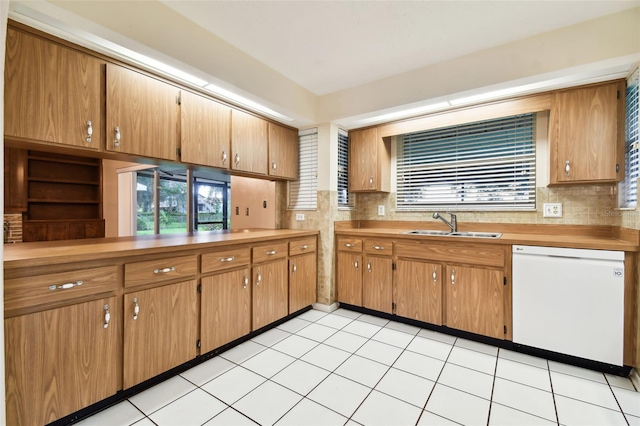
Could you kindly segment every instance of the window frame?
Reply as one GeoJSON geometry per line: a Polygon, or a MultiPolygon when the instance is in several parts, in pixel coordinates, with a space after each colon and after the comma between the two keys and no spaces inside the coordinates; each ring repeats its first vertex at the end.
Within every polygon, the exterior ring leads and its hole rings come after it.
{"type": "Polygon", "coordinates": [[[625,153],[625,176],[623,181],[618,184],[618,208],[623,209],[635,209],[637,206],[637,188],[640,171],[639,159],[640,155],[640,131],[639,127],[640,119],[640,68],[637,67],[627,79],[627,83],[625,93],[625,141],[624,145],[625,153]]]}

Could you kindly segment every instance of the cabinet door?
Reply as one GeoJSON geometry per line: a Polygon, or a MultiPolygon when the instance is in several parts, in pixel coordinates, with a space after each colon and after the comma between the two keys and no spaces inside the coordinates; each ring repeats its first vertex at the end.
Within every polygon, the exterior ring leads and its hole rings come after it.
{"type": "Polygon", "coordinates": [[[178,135],[178,100],[179,90],[175,87],[132,70],[113,64],[107,64],[106,84],[107,90],[106,109],[106,149],[111,151],[171,160],[176,160],[177,141],[178,135]]]}
{"type": "Polygon", "coordinates": [[[181,91],[181,131],[181,161],[191,163],[229,169],[230,149],[231,108],[214,101],[186,91],[181,91]]]}
{"type": "Polygon", "coordinates": [[[307,254],[295,256],[290,258],[289,263],[289,313],[295,312],[316,302],[317,298],[317,261],[315,252],[307,254]]]}
{"type": "Polygon", "coordinates": [[[390,151],[390,143],[383,140],[379,135],[378,129],[374,127],[369,129],[349,131],[349,191],[374,192],[390,192],[390,164],[391,160],[390,151]]]}
{"type": "Polygon", "coordinates": [[[447,265],[445,278],[446,302],[445,324],[449,327],[500,339],[504,338],[504,296],[503,271],[496,270],[447,265]]]}
{"type": "Polygon", "coordinates": [[[126,389],[196,357],[197,328],[198,324],[197,309],[197,282],[193,280],[136,292],[124,295],[124,373],[123,384],[126,389]]]}
{"type": "Polygon", "coordinates": [[[287,259],[283,259],[276,261],[267,263],[254,267],[253,306],[253,330],[256,330],[275,321],[284,317],[288,314],[288,296],[287,273],[287,259]]]}
{"type": "Polygon", "coordinates": [[[270,176],[286,178],[294,180],[298,178],[299,148],[298,133],[295,129],[291,129],[280,126],[273,123],[268,123],[269,138],[268,143],[269,160],[268,163],[268,172],[270,176]]]}
{"type": "Polygon", "coordinates": [[[267,173],[267,149],[268,145],[267,134],[267,122],[260,118],[236,109],[232,110],[232,150],[231,169],[241,171],[266,175],[267,173]]]}
{"type": "Polygon", "coordinates": [[[338,252],[337,267],[337,299],[341,302],[357,306],[362,306],[362,296],[363,292],[362,285],[362,255],[345,252],[338,252]]]}
{"type": "Polygon", "coordinates": [[[624,161],[620,161],[621,143],[618,114],[623,114],[622,94],[624,90],[618,83],[614,83],[558,92],[552,98],[551,121],[551,183],[601,181],[612,181],[621,180],[624,176],[624,161]]]}
{"type": "Polygon", "coordinates": [[[205,353],[224,345],[251,332],[251,296],[250,273],[249,268],[230,272],[222,273],[207,277],[201,279],[202,288],[201,301],[201,352],[205,353]]]}
{"type": "Polygon", "coordinates": [[[442,325],[442,265],[418,261],[398,260],[394,284],[395,300],[395,314],[400,316],[438,325],[442,325]]]}
{"type": "Polygon", "coordinates": [[[392,258],[368,256],[365,259],[365,267],[363,279],[363,306],[375,310],[388,313],[392,313],[392,258]]]}
{"type": "Polygon", "coordinates": [[[96,150],[100,148],[102,139],[101,91],[102,65],[100,61],[90,56],[25,33],[9,28],[7,32],[5,75],[5,98],[4,125],[5,135],[9,136],[68,145],[96,150]],[[89,126],[93,132],[89,138],[89,126]]]}
{"type": "Polygon", "coordinates": [[[49,423],[115,394],[118,389],[119,328],[115,297],[103,299],[12,318],[5,319],[6,419],[8,425],[40,425],[49,423]],[[106,315],[108,311],[110,317],[107,322],[106,315]]]}

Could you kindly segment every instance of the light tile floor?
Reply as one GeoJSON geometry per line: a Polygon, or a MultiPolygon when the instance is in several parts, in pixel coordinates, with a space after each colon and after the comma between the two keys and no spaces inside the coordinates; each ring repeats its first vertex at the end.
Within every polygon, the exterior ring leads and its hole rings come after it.
{"type": "Polygon", "coordinates": [[[340,309],[330,314],[312,310],[185,372],[81,422],[81,426],[152,425],[335,425],[445,425],[449,424],[478,425],[640,425],[640,396],[629,379],[591,371],[371,316],[340,309]]]}

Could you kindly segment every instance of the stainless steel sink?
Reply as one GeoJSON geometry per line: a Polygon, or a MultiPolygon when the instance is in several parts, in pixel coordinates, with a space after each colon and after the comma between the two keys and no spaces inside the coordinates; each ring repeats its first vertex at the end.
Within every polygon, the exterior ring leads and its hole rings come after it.
{"type": "Polygon", "coordinates": [[[498,239],[503,235],[501,233],[485,232],[453,232],[438,230],[413,230],[411,231],[403,232],[403,234],[414,235],[437,236],[467,237],[468,238],[489,238],[498,239]]]}
{"type": "Polygon", "coordinates": [[[438,236],[444,236],[449,235],[450,231],[434,230],[413,230],[411,231],[403,232],[403,234],[417,235],[438,236]]]}

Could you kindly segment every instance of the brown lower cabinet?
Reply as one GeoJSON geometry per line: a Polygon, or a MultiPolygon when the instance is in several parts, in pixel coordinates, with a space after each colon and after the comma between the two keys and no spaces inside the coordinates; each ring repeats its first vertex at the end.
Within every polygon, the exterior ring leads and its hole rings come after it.
{"type": "Polygon", "coordinates": [[[337,257],[337,277],[336,281],[337,291],[337,299],[341,302],[357,306],[362,306],[362,296],[363,292],[362,287],[362,255],[357,253],[342,252],[338,252],[337,257]]]}
{"type": "Polygon", "coordinates": [[[393,293],[393,259],[389,257],[365,256],[365,260],[362,284],[362,294],[363,306],[367,308],[387,313],[392,313],[393,293]]]}
{"type": "Polygon", "coordinates": [[[442,265],[421,261],[405,260],[399,259],[396,264],[396,276],[394,292],[395,308],[395,313],[400,316],[438,325],[442,325],[442,265]]]}
{"type": "Polygon", "coordinates": [[[6,419],[8,425],[41,425],[49,423],[112,395],[118,390],[118,316],[115,296],[107,298],[5,319],[6,419]],[[109,322],[106,316],[109,311],[109,322]]]}
{"type": "Polygon", "coordinates": [[[315,252],[291,257],[289,261],[289,313],[293,313],[316,302],[317,296],[317,260],[315,252]]]}
{"type": "Polygon", "coordinates": [[[504,297],[504,275],[502,270],[469,267],[463,266],[447,265],[445,277],[446,307],[445,317],[447,326],[453,328],[500,339],[505,338],[504,297]]]}
{"type": "Polygon", "coordinates": [[[139,291],[135,291],[124,295],[124,342],[123,387],[126,389],[188,361],[196,357],[197,353],[198,319],[198,296],[196,279],[139,291]]]}
{"type": "Polygon", "coordinates": [[[222,273],[207,277],[201,279],[202,286],[201,303],[201,339],[202,353],[208,352],[235,340],[251,332],[251,296],[250,271],[247,267],[240,270],[222,273]]]}
{"type": "Polygon", "coordinates": [[[288,315],[288,296],[287,269],[287,259],[281,259],[259,265],[253,267],[253,275],[252,322],[253,330],[256,330],[288,315]]]}

